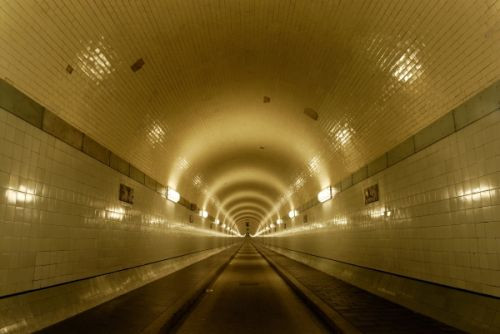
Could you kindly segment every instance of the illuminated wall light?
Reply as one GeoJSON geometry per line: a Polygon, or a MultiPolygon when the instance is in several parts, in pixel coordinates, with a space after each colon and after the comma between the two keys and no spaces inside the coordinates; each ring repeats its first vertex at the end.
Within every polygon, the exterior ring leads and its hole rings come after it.
{"type": "Polygon", "coordinates": [[[273,228],[276,226],[274,224],[270,224],[270,227],[273,228]]]}
{"type": "Polygon", "coordinates": [[[298,216],[299,214],[297,210],[291,210],[290,212],[289,210],[288,216],[293,219],[294,218],[298,216]]]}
{"type": "Polygon", "coordinates": [[[332,189],[329,185],[329,187],[325,188],[318,193],[317,197],[318,201],[322,203],[327,201],[333,198],[332,189]]]}
{"type": "Polygon", "coordinates": [[[199,212],[199,216],[203,218],[207,218],[208,216],[208,212],[205,210],[200,210],[199,212]]]}
{"type": "Polygon", "coordinates": [[[220,223],[219,219],[215,219],[214,223],[215,225],[219,225],[220,223]]]}
{"type": "Polygon", "coordinates": [[[180,194],[176,191],[174,189],[168,188],[167,189],[167,199],[175,203],[179,202],[180,198],[180,194]]]}
{"type": "Polygon", "coordinates": [[[225,228],[226,226],[226,224],[222,224],[222,228],[225,228]]]}
{"type": "Polygon", "coordinates": [[[279,225],[283,224],[283,221],[280,217],[278,220],[277,218],[276,224],[279,225]]]}

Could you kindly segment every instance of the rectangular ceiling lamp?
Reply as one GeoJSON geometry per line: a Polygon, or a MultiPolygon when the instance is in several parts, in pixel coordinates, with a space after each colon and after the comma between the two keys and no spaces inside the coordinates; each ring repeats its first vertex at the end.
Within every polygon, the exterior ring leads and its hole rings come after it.
{"type": "Polygon", "coordinates": [[[180,198],[180,194],[176,191],[174,189],[168,188],[167,189],[167,199],[175,203],[179,202],[180,198]]]}
{"type": "Polygon", "coordinates": [[[329,185],[329,187],[325,188],[318,193],[317,197],[318,201],[322,203],[332,199],[332,189],[329,185]]]}

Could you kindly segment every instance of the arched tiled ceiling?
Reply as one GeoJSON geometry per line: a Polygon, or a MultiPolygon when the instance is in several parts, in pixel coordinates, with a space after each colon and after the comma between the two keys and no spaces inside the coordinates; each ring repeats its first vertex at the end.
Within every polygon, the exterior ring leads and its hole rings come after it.
{"type": "Polygon", "coordinates": [[[239,223],[240,222],[245,219],[252,218],[259,222],[262,220],[263,216],[250,211],[245,211],[247,212],[243,212],[239,213],[235,219],[235,221],[239,223]]]}
{"type": "Polygon", "coordinates": [[[244,203],[232,210],[230,214],[234,215],[235,219],[239,218],[237,214],[246,213],[254,213],[260,215],[261,217],[265,217],[266,211],[260,207],[254,204],[250,203],[244,203]]]}
{"type": "Polygon", "coordinates": [[[235,221],[238,223],[245,222],[253,223],[257,223],[260,222],[260,218],[256,216],[252,215],[243,215],[235,221]]]}
{"type": "Polygon", "coordinates": [[[234,206],[231,210],[229,210],[230,214],[235,216],[241,211],[244,209],[251,208],[254,212],[262,214],[265,218],[266,212],[268,212],[273,208],[269,207],[263,207],[260,203],[251,201],[252,200],[246,200],[246,201],[234,206]]]}
{"type": "Polygon", "coordinates": [[[273,207],[301,205],[323,187],[339,180],[427,125],[500,77],[500,6],[498,1],[480,0],[437,1],[433,0],[338,1],[277,1],[251,0],[235,1],[165,0],[120,1],[48,0],[44,1],[3,1],[0,5],[0,75],[63,118],[149,174],[180,191],[183,196],[203,206],[212,214],[223,216],[230,206],[220,207],[232,196],[244,196],[246,191],[255,192],[274,203],[273,207]],[[141,57],[146,63],[140,71],[133,73],[129,67],[141,57]],[[303,114],[304,108],[312,108],[320,115],[316,122],[303,114]],[[71,75],[64,71],[68,64],[75,68],[71,75]],[[270,103],[263,103],[264,96],[270,97],[270,103]]]}
{"type": "MultiPolygon", "coordinates": [[[[246,203],[259,205],[260,208],[266,212],[272,211],[280,196],[287,188],[279,182],[279,179],[272,175],[252,170],[250,175],[248,169],[242,166],[241,169],[237,169],[229,175],[218,179],[225,181],[217,185],[211,189],[214,189],[213,195],[224,200],[219,203],[219,210],[223,211],[225,214],[232,213],[234,206],[246,203]],[[254,179],[251,174],[261,176],[254,179]]],[[[253,222],[251,224],[251,230],[254,231],[258,225],[253,222]]],[[[261,216],[260,220],[264,220],[266,215],[261,216]]],[[[241,231],[245,230],[240,228],[241,231]]]]}

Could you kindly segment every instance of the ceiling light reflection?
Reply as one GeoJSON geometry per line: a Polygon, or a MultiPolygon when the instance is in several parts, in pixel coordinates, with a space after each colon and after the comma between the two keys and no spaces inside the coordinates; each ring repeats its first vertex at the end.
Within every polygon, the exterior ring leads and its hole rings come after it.
{"type": "Polygon", "coordinates": [[[413,50],[409,48],[396,62],[390,70],[393,76],[399,81],[405,83],[411,83],[421,75],[422,71],[422,66],[417,56],[420,50],[413,50]]]}

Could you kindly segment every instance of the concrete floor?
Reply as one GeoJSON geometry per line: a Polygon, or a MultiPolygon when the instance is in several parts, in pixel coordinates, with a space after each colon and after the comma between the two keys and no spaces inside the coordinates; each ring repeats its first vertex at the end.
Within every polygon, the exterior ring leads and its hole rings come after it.
{"type": "Polygon", "coordinates": [[[175,331],[179,333],[307,333],[309,334],[329,332],[310,310],[306,307],[290,288],[277,274],[249,242],[245,242],[239,252],[209,290],[205,294],[185,318],[175,331]]]}

